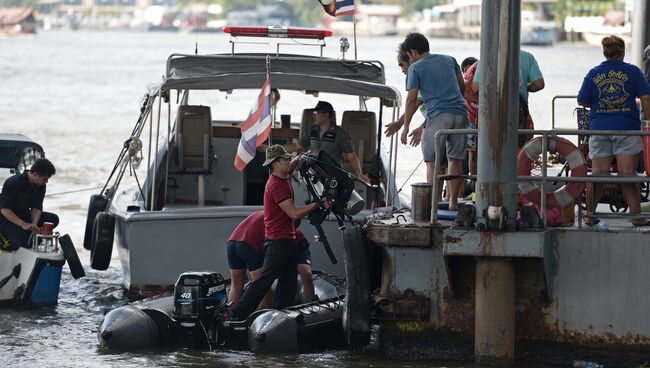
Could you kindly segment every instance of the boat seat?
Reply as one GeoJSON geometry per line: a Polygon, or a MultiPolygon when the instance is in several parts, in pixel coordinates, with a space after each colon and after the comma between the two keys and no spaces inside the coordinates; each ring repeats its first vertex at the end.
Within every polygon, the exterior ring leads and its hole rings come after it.
{"type": "MultiPolygon", "coordinates": [[[[361,111],[344,111],[341,124],[342,128],[346,130],[351,139],[353,147],[358,157],[364,172],[368,172],[371,168],[376,156],[376,142],[377,124],[375,112],[361,111]]],[[[345,170],[351,171],[351,165],[345,156],[342,163],[345,170]]]]}
{"type": "Polygon", "coordinates": [[[205,205],[205,175],[210,175],[214,162],[214,149],[212,145],[212,123],[210,106],[181,105],[178,110],[176,129],[177,145],[177,164],[180,171],[185,174],[197,174],[197,201],[199,206],[205,205]]]}
{"type": "Polygon", "coordinates": [[[309,109],[304,109],[302,114],[301,119],[299,134],[299,141],[302,140],[302,137],[305,136],[309,137],[310,132],[313,125],[313,119],[314,121],[313,113],[313,109],[311,108],[307,108],[309,109]]]}
{"type": "Polygon", "coordinates": [[[206,106],[200,106],[184,105],[179,107],[176,128],[176,134],[178,141],[178,166],[181,171],[187,173],[210,174],[213,164],[213,149],[211,141],[211,136],[212,122],[211,118],[210,107],[206,106]]]}

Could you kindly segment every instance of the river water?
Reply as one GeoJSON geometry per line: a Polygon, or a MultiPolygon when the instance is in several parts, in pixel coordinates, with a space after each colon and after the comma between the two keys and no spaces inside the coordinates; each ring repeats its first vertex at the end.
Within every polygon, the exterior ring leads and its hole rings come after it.
{"type": "MultiPolygon", "coordinates": [[[[74,280],[65,266],[58,306],[28,309],[5,309],[0,311],[0,359],[2,366],[68,367],[107,366],[133,367],[152,366],[192,366],[375,367],[474,366],[470,364],[420,363],[386,361],[374,349],[361,353],[340,351],[295,355],[262,355],[234,351],[202,352],[185,350],[114,354],[98,348],[95,334],[103,313],[126,302],[121,286],[121,272],[115,253],[109,271],[99,272],[89,268],[89,253],[81,247],[89,195],[100,191],[70,192],[103,186],[124,140],[128,138],[139,113],[140,100],[149,85],[158,82],[165,71],[165,60],[172,52],[193,53],[197,43],[200,53],[230,52],[228,38],[221,34],[49,31],[32,37],[0,39],[0,132],[23,133],[40,143],[57,168],[57,173],[50,182],[44,208],[58,213],[61,218],[60,231],[71,235],[87,272],[86,278],[74,280]]],[[[581,44],[560,44],[550,47],[527,47],[536,56],[545,77],[546,89],[530,96],[530,109],[538,128],[551,128],[551,98],[555,95],[575,95],[587,71],[602,60],[600,49],[581,44]]],[[[386,65],[387,82],[403,90],[404,78],[396,64],[395,55],[401,37],[359,38],[358,51],[360,59],[380,60],[386,65]]],[[[479,41],[431,40],[431,52],[451,54],[460,62],[467,56],[479,56],[479,41]]],[[[400,147],[397,185],[402,185],[421,159],[419,148],[400,147]]],[[[557,121],[560,127],[575,128],[574,101],[558,103],[557,121]]],[[[324,56],[338,57],[338,44],[333,39],[324,50],[324,56]]],[[[409,182],[423,181],[426,175],[423,166],[414,173],[409,182]]],[[[253,100],[242,102],[240,117],[244,119],[253,100]]],[[[305,105],[292,106],[285,99],[283,108],[299,112],[305,105]]],[[[242,46],[243,52],[254,46],[242,46]]]]}

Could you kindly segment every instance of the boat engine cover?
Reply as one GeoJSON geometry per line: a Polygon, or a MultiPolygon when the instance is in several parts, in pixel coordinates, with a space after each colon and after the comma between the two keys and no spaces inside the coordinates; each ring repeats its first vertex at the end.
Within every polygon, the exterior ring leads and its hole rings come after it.
{"type": "Polygon", "coordinates": [[[270,310],[259,315],[249,327],[248,334],[249,347],[252,352],[281,352],[298,351],[299,348],[297,339],[298,333],[298,324],[296,320],[283,311],[274,310],[270,310]]]}
{"type": "Polygon", "coordinates": [[[180,322],[194,322],[209,319],[227,303],[226,287],[226,283],[221,274],[214,272],[185,272],[179,276],[174,289],[174,299],[173,318],[180,322]]]}

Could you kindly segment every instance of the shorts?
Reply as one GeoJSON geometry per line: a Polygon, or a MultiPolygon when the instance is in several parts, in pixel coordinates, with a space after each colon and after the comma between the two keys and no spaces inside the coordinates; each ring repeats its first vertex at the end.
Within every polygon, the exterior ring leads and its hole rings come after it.
{"type": "Polygon", "coordinates": [[[309,244],[308,243],[306,244],[297,246],[297,264],[305,264],[311,266],[311,256],[309,248],[309,244]]]}
{"type": "Polygon", "coordinates": [[[257,251],[247,243],[239,241],[227,241],[227,247],[228,261],[230,269],[246,269],[249,271],[254,271],[262,267],[264,262],[264,253],[257,251]]]}
{"type": "Polygon", "coordinates": [[[643,150],[643,141],[641,136],[606,135],[592,135],[589,139],[589,156],[591,159],[616,156],[621,155],[635,155],[639,153],[643,150]]]}
{"type": "MultiPolygon", "coordinates": [[[[440,113],[432,119],[427,120],[423,133],[421,145],[424,161],[435,161],[435,134],[442,129],[465,129],[468,124],[468,120],[466,116],[456,115],[449,113],[440,113]]],[[[454,134],[441,138],[441,142],[446,142],[446,154],[448,158],[462,160],[466,155],[466,135],[462,134],[454,134]]]]}

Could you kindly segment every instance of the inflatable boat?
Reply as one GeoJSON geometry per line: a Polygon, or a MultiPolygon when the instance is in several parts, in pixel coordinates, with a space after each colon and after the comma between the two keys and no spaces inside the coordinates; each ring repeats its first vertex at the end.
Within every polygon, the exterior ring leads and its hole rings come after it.
{"type": "MultiPolygon", "coordinates": [[[[314,273],[314,288],[319,301],[303,304],[280,310],[259,310],[243,321],[231,322],[226,319],[227,301],[227,282],[219,273],[205,272],[186,272],[179,277],[173,293],[132,303],[107,312],[98,330],[98,340],[101,346],[116,350],[139,350],[160,347],[183,347],[212,350],[221,347],[249,349],[254,352],[295,352],[346,345],[342,327],[343,295],[340,285],[323,274],[314,273]]],[[[295,299],[303,300],[300,291],[295,299]]]]}

